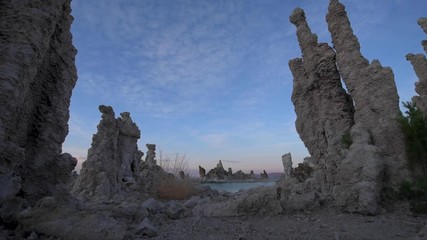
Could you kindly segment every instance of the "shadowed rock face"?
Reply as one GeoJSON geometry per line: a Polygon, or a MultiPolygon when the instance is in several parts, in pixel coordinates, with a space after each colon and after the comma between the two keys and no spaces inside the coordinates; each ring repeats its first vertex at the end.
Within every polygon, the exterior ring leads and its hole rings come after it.
{"type": "Polygon", "coordinates": [[[74,185],[72,191],[76,196],[86,199],[99,200],[108,200],[121,191],[123,187],[134,184],[139,174],[139,166],[143,153],[137,149],[137,141],[140,137],[140,131],[127,112],[121,114],[121,117],[116,119],[112,107],[101,105],[98,110],[102,113],[102,118],[98,126],[98,132],[93,136],[92,145],[88,152],[87,160],[83,163],[81,173],[74,185]]]}
{"type": "Polygon", "coordinates": [[[10,174],[13,188],[3,189],[1,200],[12,196],[19,192],[20,196],[24,197],[32,202],[55,191],[56,188],[67,181],[76,164],[76,159],[67,154],[62,154],[62,144],[68,132],[69,107],[71,94],[77,79],[75,63],[76,51],[72,44],[72,37],[70,31],[70,26],[73,20],[70,14],[70,0],[35,0],[33,1],[1,1],[0,6],[0,30],[1,34],[0,43],[0,177],[10,174]]]}
{"type": "MultiPolygon", "coordinates": [[[[407,60],[410,61],[419,80],[415,84],[415,90],[418,94],[418,96],[414,96],[412,99],[419,109],[427,116],[427,62],[425,54],[407,54],[406,57],[407,60]]],[[[427,18],[419,18],[418,23],[422,28],[427,35],[427,18]]],[[[425,51],[427,52],[427,40],[423,40],[422,43],[425,51]]]]}
{"type": "Polygon", "coordinates": [[[335,51],[325,43],[318,43],[316,35],[312,33],[306,21],[305,15],[302,9],[296,8],[289,19],[297,28],[297,35],[303,58],[292,59],[289,63],[290,68],[294,77],[294,83],[292,95],[292,101],[295,107],[295,111],[297,115],[296,125],[297,131],[315,162],[315,167],[321,175],[318,176],[318,180],[325,193],[329,191],[335,180],[336,170],[337,166],[343,157],[341,153],[343,148],[341,141],[342,136],[349,133],[350,128],[353,124],[353,112],[352,99],[346,92],[341,85],[340,76],[335,63],[335,51]]]}

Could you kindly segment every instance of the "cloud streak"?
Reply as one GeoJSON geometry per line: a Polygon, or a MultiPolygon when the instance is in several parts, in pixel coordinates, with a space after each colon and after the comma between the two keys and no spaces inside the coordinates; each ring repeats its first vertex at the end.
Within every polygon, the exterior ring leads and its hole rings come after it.
{"type": "Polygon", "coordinates": [[[159,6],[156,1],[135,1],[127,5],[112,0],[102,1],[76,1],[75,7],[82,10],[81,25],[87,24],[86,29],[101,31],[100,38],[106,38],[108,51],[117,51],[116,58],[108,57],[98,65],[114,66],[115,71],[97,72],[85,67],[86,63],[81,63],[82,79],[86,80],[83,87],[89,91],[99,85],[106,98],[114,97],[124,103],[159,116],[168,117],[197,113],[212,114],[218,110],[210,102],[233,98],[237,105],[253,106],[262,101],[262,95],[270,92],[268,87],[259,88],[256,95],[249,89],[250,85],[265,83],[276,82],[283,81],[284,77],[289,75],[287,68],[277,69],[276,65],[285,61],[286,43],[284,34],[277,32],[275,19],[253,8],[250,4],[237,1],[170,1],[171,4],[159,6]],[[247,72],[240,70],[238,66],[245,62],[250,65],[247,72]],[[230,88],[240,82],[247,82],[238,89],[230,88]],[[103,18],[99,19],[92,18],[95,11],[103,18]],[[282,57],[272,57],[278,54],[282,57]]]}

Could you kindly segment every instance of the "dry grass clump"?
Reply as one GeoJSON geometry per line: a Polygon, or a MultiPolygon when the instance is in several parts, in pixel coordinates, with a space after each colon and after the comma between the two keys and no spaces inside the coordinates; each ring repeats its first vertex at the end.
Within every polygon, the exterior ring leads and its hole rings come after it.
{"type": "Polygon", "coordinates": [[[196,183],[195,183],[190,180],[186,179],[180,180],[182,179],[172,178],[167,178],[160,181],[157,191],[157,196],[159,199],[172,200],[182,200],[190,198],[192,196],[197,195],[200,191],[196,183]]]}

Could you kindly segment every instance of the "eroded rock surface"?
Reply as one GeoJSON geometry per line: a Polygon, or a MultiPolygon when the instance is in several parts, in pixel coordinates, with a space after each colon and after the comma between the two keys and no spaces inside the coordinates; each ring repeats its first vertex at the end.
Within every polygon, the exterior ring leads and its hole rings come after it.
{"type": "MultiPolygon", "coordinates": [[[[423,17],[418,20],[418,23],[425,33],[427,34],[427,18],[425,17],[423,17]]],[[[422,45],[423,47],[425,52],[427,53],[427,40],[422,40],[422,45]]]]}
{"type": "MultiPolygon", "coordinates": [[[[342,78],[345,83],[354,102],[355,106],[355,112],[354,119],[356,123],[362,125],[357,128],[370,134],[370,140],[367,144],[375,145],[379,150],[383,159],[377,161],[383,161],[384,165],[384,183],[386,187],[396,189],[402,181],[406,179],[409,175],[406,165],[406,158],[404,140],[403,134],[396,120],[401,116],[399,105],[399,99],[392,69],[388,67],[382,67],[378,60],[374,60],[370,63],[362,55],[360,51],[360,45],[357,38],[353,33],[344,5],[337,0],[331,0],[329,5],[328,12],[326,19],[332,39],[333,45],[337,55],[336,62],[342,78]]],[[[359,157],[353,160],[358,161],[359,157]]]]}
{"type": "Polygon", "coordinates": [[[99,200],[106,200],[111,198],[125,187],[134,184],[138,178],[140,161],[143,154],[138,150],[137,141],[140,137],[140,132],[137,126],[131,119],[129,113],[122,113],[120,118],[116,119],[112,107],[101,105],[98,110],[102,113],[102,118],[98,126],[98,132],[93,136],[92,145],[88,152],[87,160],[83,163],[81,173],[74,184],[72,191],[76,196],[86,199],[99,200]]]}
{"type": "Polygon", "coordinates": [[[316,35],[312,33],[306,21],[305,14],[302,9],[296,8],[289,19],[297,28],[297,35],[303,58],[292,59],[289,63],[290,68],[294,77],[294,83],[292,95],[292,101],[295,107],[295,111],[297,115],[296,126],[298,132],[300,136],[312,157],[317,180],[321,189],[325,196],[330,194],[331,189],[335,182],[337,166],[341,162],[344,157],[342,151],[344,147],[340,139],[345,135],[348,134],[353,123],[353,109],[352,100],[341,85],[340,76],[336,66],[334,50],[325,43],[318,43],[316,35]]]}
{"type": "MultiPolygon", "coordinates": [[[[425,54],[407,54],[406,57],[407,60],[410,61],[418,78],[418,82],[415,83],[415,90],[419,96],[415,96],[411,99],[421,111],[427,116],[427,62],[425,54]]],[[[427,18],[419,18],[418,23],[423,29],[427,35],[427,18]]],[[[422,44],[424,47],[424,49],[427,53],[427,40],[423,40],[422,44]]]]}
{"type": "Polygon", "coordinates": [[[291,153],[287,153],[282,156],[282,162],[284,169],[284,178],[286,179],[291,177],[293,169],[292,166],[292,158],[291,153]]]}
{"type": "Polygon", "coordinates": [[[2,186],[2,199],[13,197],[19,189],[20,195],[32,203],[44,196],[50,195],[67,182],[71,172],[77,163],[76,159],[68,155],[61,155],[63,143],[68,132],[69,107],[71,94],[77,80],[76,69],[74,61],[77,50],[73,47],[70,27],[73,19],[70,13],[70,0],[46,1],[36,0],[23,2],[9,1],[2,1],[0,9],[0,30],[1,34],[0,43],[0,169],[0,178],[11,176],[10,180],[2,186]]]}
{"type": "Polygon", "coordinates": [[[305,164],[313,169],[312,176],[306,179],[298,178],[296,184],[292,185],[292,181],[287,181],[283,190],[289,192],[287,202],[292,201],[293,192],[310,193],[318,193],[321,200],[334,200],[337,205],[348,211],[372,214],[379,213],[380,192],[384,189],[397,189],[400,183],[410,176],[406,164],[405,148],[403,135],[396,119],[400,118],[399,100],[392,70],[386,67],[382,67],[378,60],[373,60],[371,64],[362,56],[357,38],[353,33],[345,8],[338,0],[331,0],[326,18],[333,42],[334,49],[323,43],[317,43],[317,36],[310,31],[302,9],[295,9],[289,20],[297,26],[297,35],[303,58],[290,60],[289,65],[294,77],[294,87],[292,97],[297,115],[296,128],[311,156],[310,162],[305,164]],[[345,82],[349,95],[342,87],[340,78],[345,82]]]}

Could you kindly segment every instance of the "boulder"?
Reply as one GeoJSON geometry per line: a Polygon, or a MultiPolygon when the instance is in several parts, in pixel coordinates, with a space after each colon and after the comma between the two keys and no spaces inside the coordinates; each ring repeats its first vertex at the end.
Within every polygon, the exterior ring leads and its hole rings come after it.
{"type": "Polygon", "coordinates": [[[135,232],[138,235],[150,237],[156,237],[158,234],[158,230],[151,222],[148,218],[146,218],[136,227],[135,232]]]}
{"type": "Polygon", "coordinates": [[[279,200],[277,198],[277,193],[274,188],[270,187],[261,187],[257,188],[248,190],[247,195],[240,200],[237,206],[237,213],[244,215],[273,215],[282,213],[283,210],[279,200]]]}
{"type": "Polygon", "coordinates": [[[164,204],[161,202],[153,198],[149,198],[142,203],[142,207],[148,210],[149,213],[154,214],[155,214],[160,211],[164,208],[164,204]]]}
{"type": "Polygon", "coordinates": [[[176,202],[176,201],[173,200],[168,202],[166,208],[166,212],[167,216],[171,219],[178,219],[183,217],[185,212],[185,208],[176,202]]]}
{"type": "Polygon", "coordinates": [[[192,209],[193,208],[198,204],[199,200],[200,200],[198,196],[194,196],[192,197],[186,201],[184,203],[184,207],[188,209],[192,209]]]}

